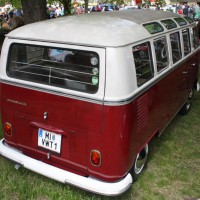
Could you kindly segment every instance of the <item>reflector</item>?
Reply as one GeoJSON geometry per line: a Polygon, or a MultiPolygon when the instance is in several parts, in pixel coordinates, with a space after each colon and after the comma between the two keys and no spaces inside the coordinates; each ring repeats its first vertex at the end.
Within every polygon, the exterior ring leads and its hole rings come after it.
{"type": "Polygon", "coordinates": [[[101,153],[97,150],[92,150],[91,153],[90,157],[91,163],[95,166],[100,166],[101,164],[101,153]]]}
{"type": "Polygon", "coordinates": [[[5,132],[7,136],[11,137],[12,135],[12,127],[10,123],[6,122],[4,128],[5,128],[5,132]]]}

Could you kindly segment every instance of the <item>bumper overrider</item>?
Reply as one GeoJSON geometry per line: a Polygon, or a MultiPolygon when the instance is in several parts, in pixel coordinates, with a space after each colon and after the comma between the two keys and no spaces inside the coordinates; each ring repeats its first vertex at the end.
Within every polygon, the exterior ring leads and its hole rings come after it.
{"type": "Polygon", "coordinates": [[[89,177],[85,177],[69,172],[53,166],[27,156],[23,154],[18,150],[14,148],[7,145],[4,139],[3,139],[1,140],[0,141],[0,155],[8,159],[13,161],[18,164],[28,169],[55,180],[56,180],[63,183],[70,184],[85,190],[102,195],[113,196],[119,195],[123,193],[129,189],[132,183],[132,176],[128,173],[125,178],[117,182],[109,183],[111,182],[105,182],[89,177]]]}

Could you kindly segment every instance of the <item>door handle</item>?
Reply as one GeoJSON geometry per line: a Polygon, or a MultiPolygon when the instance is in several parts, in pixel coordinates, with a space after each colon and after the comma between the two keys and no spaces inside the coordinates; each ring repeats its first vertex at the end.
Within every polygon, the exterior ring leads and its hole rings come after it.
{"type": "Polygon", "coordinates": [[[184,74],[185,74],[189,73],[186,71],[181,72],[184,74]]]}

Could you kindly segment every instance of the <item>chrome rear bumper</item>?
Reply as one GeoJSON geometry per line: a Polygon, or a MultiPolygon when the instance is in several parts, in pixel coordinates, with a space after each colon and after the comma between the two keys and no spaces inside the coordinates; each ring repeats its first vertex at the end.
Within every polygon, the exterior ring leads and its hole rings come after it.
{"type": "Polygon", "coordinates": [[[3,139],[1,140],[0,141],[0,155],[9,159],[15,162],[28,169],[55,180],[59,181],[60,182],[70,184],[85,190],[102,195],[113,196],[119,195],[129,189],[132,183],[132,176],[128,173],[125,178],[117,182],[112,183],[108,182],[104,182],[90,177],[85,177],[69,172],[53,166],[27,156],[23,154],[19,151],[18,150],[7,145],[4,139],[3,139]]]}

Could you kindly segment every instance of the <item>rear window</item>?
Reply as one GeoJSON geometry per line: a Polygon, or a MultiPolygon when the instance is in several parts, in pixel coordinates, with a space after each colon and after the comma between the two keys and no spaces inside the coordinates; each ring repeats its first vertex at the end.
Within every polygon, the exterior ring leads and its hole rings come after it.
{"type": "Polygon", "coordinates": [[[10,49],[9,60],[7,71],[8,76],[19,79],[57,87],[80,91],[89,93],[93,93],[97,92],[99,83],[99,58],[98,54],[94,52],[77,50],[56,48],[17,44],[13,44],[10,49]]]}

